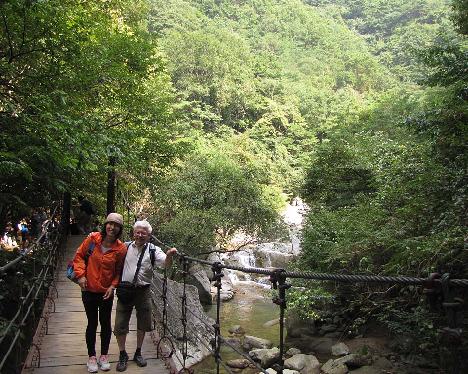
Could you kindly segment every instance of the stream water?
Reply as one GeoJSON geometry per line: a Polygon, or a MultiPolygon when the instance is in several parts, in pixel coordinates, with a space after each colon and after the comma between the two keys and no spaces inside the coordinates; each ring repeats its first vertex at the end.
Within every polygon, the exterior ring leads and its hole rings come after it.
{"type": "MultiPolygon", "coordinates": [[[[239,282],[236,286],[236,293],[234,299],[228,302],[222,303],[220,311],[221,333],[223,337],[229,337],[229,328],[235,325],[240,325],[245,330],[246,334],[270,340],[276,347],[279,343],[279,325],[275,324],[266,328],[264,324],[279,317],[279,307],[271,301],[269,290],[260,286],[253,282],[239,282]]],[[[209,357],[199,364],[194,367],[195,373],[206,374],[212,374],[216,373],[216,366],[213,358],[209,357]]],[[[243,358],[229,347],[222,346],[221,355],[224,362],[231,359],[243,358]]],[[[212,318],[216,318],[216,305],[211,305],[206,311],[212,318]]],[[[245,374],[258,373],[258,369],[246,369],[241,373],[245,374]]],[[[220,373],[227,373],[221,366],[220,373]]]]}

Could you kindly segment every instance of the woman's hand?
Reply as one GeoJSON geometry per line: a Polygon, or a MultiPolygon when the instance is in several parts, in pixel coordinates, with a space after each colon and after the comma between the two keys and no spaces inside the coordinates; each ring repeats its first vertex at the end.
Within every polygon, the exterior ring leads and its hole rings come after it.
{"type": "Polygon", "coordinates": [[[103,297],[104,300],[107,300],[114,296],[113,295],[115,287],[111,285],[107,290],[103,297]]]}
{"type": "Polygon", "coordinates": [[[78,283],[82,290],[85,291],[87,287],[87,279],[86,277],[82,277],[78,279],[78,283]]]}

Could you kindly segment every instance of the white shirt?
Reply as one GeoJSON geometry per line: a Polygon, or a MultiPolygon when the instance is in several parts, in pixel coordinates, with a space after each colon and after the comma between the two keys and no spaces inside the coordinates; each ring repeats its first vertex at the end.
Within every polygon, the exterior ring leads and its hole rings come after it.
{"type": "MultiPolygon", "coordinates": [[[[140,286],[151,284],[153,273],[153,269],[151,263],[150,248],[155,248],[155,265],[163,269],[166,258],[166,254],[158,247],[150,243],[149,242],[143,257],[137,279],[136,284],[140,286]]],[[[122,276],[122,281],[133,282],[133,280],[137,266],[138,260],[142,250],[145,248],[146,244],[139,248],[138,248],[133,241],[128,248],[126,256],[122,276]]]]}

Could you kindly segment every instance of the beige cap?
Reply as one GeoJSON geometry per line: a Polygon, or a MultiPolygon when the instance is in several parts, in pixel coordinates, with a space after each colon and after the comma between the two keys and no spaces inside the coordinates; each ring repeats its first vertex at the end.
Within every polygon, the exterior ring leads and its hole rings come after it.
{"type": "Polygon", "coordinates": [[[117,213],[110,213],[107,217],[104,223],[105,224],[109,222],[111,222],[119,224],[121,226],[123,226],[123,216],[117,213]]]}

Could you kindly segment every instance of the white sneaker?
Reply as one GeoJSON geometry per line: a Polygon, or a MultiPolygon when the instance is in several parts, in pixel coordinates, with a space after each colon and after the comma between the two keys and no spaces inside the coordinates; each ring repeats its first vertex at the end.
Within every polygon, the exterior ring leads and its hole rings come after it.
{"type": "Polygon", "coordinates": [[[98,368],[97,361],[95,356],[91,356],[88,361],[87,364],[88,372],[91,373],[96,373],[98,372],[98,368]]]}
{"type": "Polygon", "coordinates": [[[98,361],[98,364],[101,370],[104,371],[109,371],[111,367],[108,359],[108,355],[101,355],[98,361]]]}

